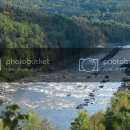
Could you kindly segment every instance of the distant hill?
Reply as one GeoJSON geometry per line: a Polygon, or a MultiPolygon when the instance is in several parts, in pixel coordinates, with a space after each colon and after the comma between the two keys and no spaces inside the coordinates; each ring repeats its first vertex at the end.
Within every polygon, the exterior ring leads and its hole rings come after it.
{"type": "MultiPolygon", "coordinates": [[[[96,12],[95,14],[95,18],[93,19],[84,19],[76,17],[63,17],[65,16],[51,14],[41,13],[35,10],[40,10],[40,6],[38,6],[33,10],[26,8],[28,7],[23,6],[26,2],[26,6],[30,1],[30,8],[32,3],[37,1],[33,0],[32,2],[32,0],[21,1],[21,5],[16,3],[20,0],[8,0],[4,1],[4,3],[0,0],[0,15],[1,17],[0,22],[0,26],[3,30],[3,31],[0,35],[0,44],[3,48],[14,47],[48,47],[52,47],[63,48],[61,47],[70,48],[79,48],[105,46],[107,43],[108,47],[110,45],[109,43],[122,45],[123,43],[128,42],[130,41],[130,25],[128,24],[124,24],[116,22],[113,20],[100,20],[101,18],[100,19],[96,17],[96,12]],[[3,24],[7,25],[3,27],[3,24]],[[5,2],[9,4],[4,4],[5,2]],[[12,28],[9,27],[11,26],[12,28]]],[[[77,6],[81,6],[77,3],[81,3],[86,1],[74,1],[67,0],[66,3],[66,8],[68,4],[69,3],[77,6]]],[[[88,10],[88,7],[87,10],[93,12],[93,13],[87,13],[88,14],[92,17],[94,13],[94,10],[88,10]]],[[[58,1],[64,5],[65,5],[65,1],[63,0],[62,2],[58,1]]],[[[41,6],[43,12],[45,12],[44,10],[45,6],[41,6]]],[[[92,1],[87,1],[88,5],[92,1]]],[[[51,0],[49,1],[44,1],[48,3],[52,1],[51,0]]],[[[69,14],[70,16],[71,12],[71,10],[69,14]]],[[[43,2],[43,1],[39,1],[39,2],[43,2]]],[[[53,3],[49,6],[53,5],[53,3]]],[[[93,2],[95,5],[94,0],[93,2]]],[[[51,13],[54,12],[53,10],[51,13]]]]}
{"type": "Polygon", "coordinates": [[[40,10],[41,11],[43,12],[54,13],[62,14],[68,16],[76,16],[85,18],[90,19],[110,20],[114,20],[118,22],[126,23],[130,23],[130,0],[21,0],[2,0],[5,2],[9,4],[9,5],[13,5],[23,7],[40,10]]]}

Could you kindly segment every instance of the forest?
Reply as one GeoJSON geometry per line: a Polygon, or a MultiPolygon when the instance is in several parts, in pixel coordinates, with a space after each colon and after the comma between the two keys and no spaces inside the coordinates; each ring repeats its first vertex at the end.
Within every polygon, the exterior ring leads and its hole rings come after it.
{"type": "Polygon", "coordinates": [[[42,13],[35,10],[31,10],[27,8],[26,8],[11,6],[8,4],[4,4],[1,0],[0,9],[0,47],[3,48],[37,48],[47,48],[47,47],[51,48],[55,47],[56,48],[79,48],[96,47],[101,46],[103,47],[112,45],[114,46],[118,44],[123,44],[130,41],[130,25],[126,23],[118,22],[114,20],[108,20],[92,19],[90,20],[75,16],[70,17],[66,17],[62,15],[56,14],[54,14],[42,13]]]}
{"type": "Polygon", "coordinates": [[[112,20],[123,23],[130,23],[129,15],[130,7],[130,1],[128,0],[89,0],[50,0],[22,0],[24,1],[16,0],[4,0],[5,3],[7,3],[12,6],[27,8],[31,9],[32,8],[39,11],[43,12],[59,14],[71,17],[72,16],[76,16],[81,17],[87,19],[93,19],[108,20],[112,20]]]}

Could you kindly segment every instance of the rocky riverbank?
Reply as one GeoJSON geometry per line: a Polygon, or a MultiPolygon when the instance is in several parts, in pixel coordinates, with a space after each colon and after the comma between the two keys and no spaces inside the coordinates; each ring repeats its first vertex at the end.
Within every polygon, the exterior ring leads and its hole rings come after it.
{"type": "Polygon", "coordinates": [[[123,82],[121,86],[118,90],[119,91],[126,91],[130,90],[130,85],[126,84],[128,83],[123,82]]]}

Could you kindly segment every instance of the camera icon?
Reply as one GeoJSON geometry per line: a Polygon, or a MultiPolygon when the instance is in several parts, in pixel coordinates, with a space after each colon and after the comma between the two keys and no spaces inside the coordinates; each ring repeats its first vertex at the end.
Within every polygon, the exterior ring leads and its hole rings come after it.
{"type": "Polygon", "coordinates": [[[84,59],[85,58],[80,58],[79,61],[79,71],[82,72],[92,72],[96,71],[97,73],[98,70],[99,60],[97,59],[88,58],[84,59]]]}

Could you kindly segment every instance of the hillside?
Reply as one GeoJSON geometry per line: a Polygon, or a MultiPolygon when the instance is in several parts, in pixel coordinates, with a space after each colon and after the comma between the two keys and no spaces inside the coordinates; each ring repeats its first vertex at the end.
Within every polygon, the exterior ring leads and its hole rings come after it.
{"type": "Polygon", "coordinates": [[[42,48],[46,47],[67,48],[77,48],[92,47],[96,47],[101,44],[105,43],[104,39],[104,35],[98,28],[94,27],[82,26],[77,24],[70,20],[64,18],[64,17],[56,15],[52,16],[36,14],[35,13],[23,12],[12,12],[15,10],[10,10],[12,13],[9,13],[9,10],[7,11],[2,11],[0,14],[0,48],[42,48]]]}
{"type": "Polygon", "coordinates": [[[68,16],[76,16],[85,18],[90,19],[110,20],[114,20],[118,22],[126,23],[130,23],[130,13],[129,15],[130,7],[130,1],[128,0],[89,0],[21,0],[4,0],[4,2],[9,4],[10,5],[21,7],[25,8],[25,7],[33,9],[36,9],[43,12],[53,13],[60,14],[68,16]]]}
{"type": "MultiPolygon", "coordinates": [[[[70,18],[59,15],[49,14],[45,13],[41,13],[35,10],[26,8],[26,9],[22,7],[24,6],[17,7],[13,5],[6,4],[4,3],[10,1],[12,4],[11,0],[7,0],[3,2],[1,0],[0,3],[0,18],[1,16],[0,23],[0,27],[2,30],[0,36],[1,41],[0,42],[0,47],[4,48],[13,47],[42,47],[73,48],[80,48],[93,47],[104,46],[109,43],[114,43],[114,45],[118,43],[120,44],[130,41],[130,25],[128,24],[120,23],[113,20],[99,20],[94,19],[90,20],[86,19],[85,21],[80,18],[76,17],[72,17],[70,18]],[[6,24],[6,27],[2,25],[6,24]]],[[[70,3],[74,4],[76,1],[72,2],[74,1],[67,0],[66,4],[70,3]]],[[[84,1],[77,1],[77,7],[79,3],[84,1]]],[[[65,4],[65,2],[63,1],[59,3],[65,4]]],[[[30,1],[26,0],[26,4],[30,1]]],[[[19,0],[14,0],[13,3],[17,1],[19,0]]],[[[25,1],[21,1],[21,3],[24,3],[25,1]]],[[[47,1],[48,3],[51,1],[47,1]]]]}

